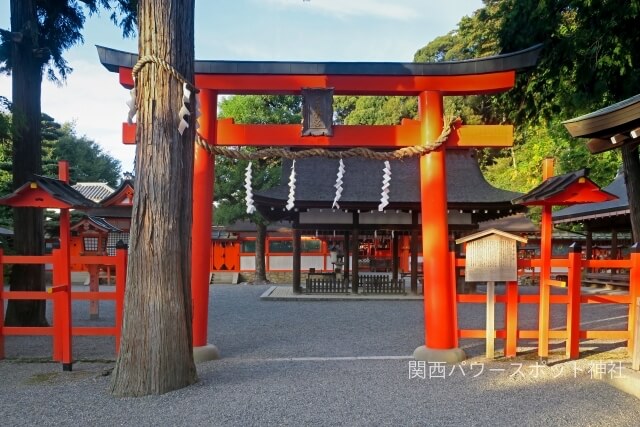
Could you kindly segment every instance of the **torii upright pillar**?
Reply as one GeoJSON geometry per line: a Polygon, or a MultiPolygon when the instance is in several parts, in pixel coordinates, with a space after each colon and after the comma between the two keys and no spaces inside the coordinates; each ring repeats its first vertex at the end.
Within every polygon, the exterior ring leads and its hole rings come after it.
{"type": "MultiPolygon", "coordinates": [[[[209,287],[212,212],[214,181],[214,159],[201,145],[195,144],[194,163],[193,192],[192,258],[191,284],[192,296],[193,355],[196,362],[219,359],[219,352],[215,345],[207,344],[209,287]]],[[[200,103],[201,113],[199,133],[209,144],[215,144],[217,119],[217,93],[212,90],[203,89],[200,93],[200,103]]]]}
{"type": "MultiPolygon", "coordinates": [[[[457,347],[457,329],[455,312],[456,308],[455,294],[450,275],[449,239],[448,228],[445,146],[443,145],[436,150],[423,156],[420,161],[420,186],[421,196],[424,293],[425,345],[417,348],[414,352],[415,359],[434,362],[458,363],[466,358],[464,351],[457,347]]],[[[443,100],[441,92],[427,91],[419,95],[419,113],[422,131],[421,136],[423,144],[436,140],[443,129],[443,100]]]]}

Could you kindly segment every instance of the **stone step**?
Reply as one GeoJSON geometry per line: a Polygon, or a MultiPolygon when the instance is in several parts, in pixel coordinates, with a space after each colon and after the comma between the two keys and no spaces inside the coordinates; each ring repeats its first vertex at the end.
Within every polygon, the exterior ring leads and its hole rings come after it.
{"type": "Polygon", "coordinates": [[[224,284],[237,284],[239,279],[239,272],[210,272],[209,285],[224,284]]]}

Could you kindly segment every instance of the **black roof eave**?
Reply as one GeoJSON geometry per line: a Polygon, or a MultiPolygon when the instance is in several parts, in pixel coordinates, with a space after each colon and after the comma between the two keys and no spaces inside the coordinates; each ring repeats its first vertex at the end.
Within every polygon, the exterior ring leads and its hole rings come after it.
{"type": "Polygon", "coordinates": [[[573,137],[590,138],[607,138],[613,135],[633,129],[640,125],[640,94],[595,111],[563,122],[566,128],[573,137]]]}
{"type": "MultiPolygon", "coordinates": [[[[195,73],[206,74],[299,75],[390,75],[421,76],[482,74],[525,69],[535,66],[543,44],[539,44],[516,52],[469,60],[427,63],[354,62],[316,62],[244,61],[204,60],[195,61],[195,73]]],[[[138,59],[138,55],[101,46],[96,46],[101,63],[111,72],[118,72],[120,67],[133,68],[138,59]]]]}
{"type": "Polygon", "coordinates": [[[581,170],[551,177],[544,181],[539,185],[527,193],[512,200],[512,204],[525,204],[539,201],[543,201],[552,197],[562,192],[570,185],[580,178],[588,176],[588,169],[581,169],[581,170]]]}

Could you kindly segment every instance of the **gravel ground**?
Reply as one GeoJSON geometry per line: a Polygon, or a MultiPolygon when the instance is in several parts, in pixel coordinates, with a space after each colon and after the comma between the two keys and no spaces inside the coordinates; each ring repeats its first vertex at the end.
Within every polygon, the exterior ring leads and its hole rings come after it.
{"type": "MultiPolygon", "coordinates": [[[[514,360],[489,362],[482,358],[483,340],[463,340],[461,344],[470,357],[463,365],[447,366],[443,372],[433,365],[410,367],[412,351],[423,342],[423,304],[418,301],[264,301],[259,298],[267,286],[212,286],[210,309],[209,341],[219,347],[224,359],[198,364],[199,384],[164,395],[133,399],[111,397],[107,392],[109,377],[102,374],[113,366],[114,342],[109,338],[74,337],[74,372],[62,372],[59,364],[33,360],[50,357],[51,341],[45,337],[7,337],[6,344],[7,361],[0,361],[0,424],[4,426],[23,425],[191,425],[197,422],[209,425],[464,425],[550,425],[559,426],[592,425],[637,426],[640,415],[638,400],[590,376],[589,369],[608,367],[615,376],[617,361],[609,350],[621,344],[583,342],[583,348],[606,351],[576,363],[559,361],[547,367],[538,367],[534,356],[523,355],[514,360]]],[[[583,321],[591,328],[615,329],[627,324],[623,305],[583,305],[583,321]]],[[[459,309],[460,326],[482,328],[484,320],[484,306],[466,304],[459,309]]],[[[535,328],[536,305],[522,308],[520,319],[521,328],[535,328]]],[[[74,305],[75,322],[89,324],[85,302],[74,305]]],[[[100,324],[112,324],[112,306],[102,303],[100,324]]],[[[560,306],[553,306],[552,326],[560,326],[565,316],[560,306]]],[[[551,347],[562,351],[563,343],[551,347]]],[[[527,350],[527,342],[521,342],[522,350],[527,350]]]]}

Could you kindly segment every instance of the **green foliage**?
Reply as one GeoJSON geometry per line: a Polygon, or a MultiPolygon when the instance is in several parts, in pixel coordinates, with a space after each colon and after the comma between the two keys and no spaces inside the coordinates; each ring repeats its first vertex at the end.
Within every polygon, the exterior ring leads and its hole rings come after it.
{"type": "Polygon", "coordinates": [[[627,98],[640,92],[640,76],[637,72],[640,62],[640,53],[637,48],[640,41],[640,34],[637,30],[637,23],[640,16],[640,0],[626,1],[623,8],[619,1],[607,0],[598,1],[586,0],[548,0],[544,1],[522,0],[503,0],[500,9],[504,17],[504,24],[498,34],[501,46],[507,51],[514,51],[541,42],[546,43],[538,66],[524,78],[518,80],[516,90],[507,95],[512,106],[521,105],[514,112],[514,117],[522,117],[530,121],[537,119],[548,120],[559,115],[565,120],[627,98]]]}
{"type": "Polygon", "coordinates": [[[56,142],[53,152],[53,158],[57,160],[60,159],[68,160],[70,164],[70,178],[72,183],[81,182],[105,182],[113,187],[117,186],[120,180],[121,170],[121,166],[120,161],[105,153],[95,141],[89,139],[85,136],[77,136],[77,135],[72,125],[67,123],[61,127],[62,134],[56,142]]]}
{"type": "Polygon", "coordinates": [[[220,118],[233,118],[236,123],[253,124],[290,124],[301,123],[301,97],[289,95],[285,96],[270,96],[247,95],[243,96],[235,96],[223,99],[220,103],[220,118]]]}
{"type": "MultiPolygon", "coordinates": [[[[37,41],[36,48],[33,54],[38,60],[50,80],[58,82],[65,80],[67,75],[73,70],[62,56],[63,52],[75,45],[83,43],[82,31],[87,16],[98,13],[101,8],[111,12],[111,18],[122,30],[125,36],[133,36],[136,23],[137,0],[36,0],[36,9],[38,18],[37,27],[37,41]]],[[[9,73],[13,69],[12,48],[14,41],[12,33],[8,31],[0,31],[0,70],[9,73]]]]}
{"type": "MultiPolygon", "coordinates": [[[[219,118],[234,118],[236,123],[255,124],[293,124],[301,122],[301,98],[296,96],[268,96],[247,95],[231,97],[224,99],[219,103],[219,118]]],[[[215,196],[216,208],[214,218],[216,224],[226,225],[241,219],[248,219],[257,224],[266,224],[268,221],[258,213],[250,215],[246,213],[244,178],[248,161],[232,159],[217,155],[215,163],[215,196]]],[[[252,168],[252,187],[254,191],[272,187],[279,182],[281,173],[279,160],[262,160],[253,161],[252,168]]]]}
{"type": "Polygon", "coordinates": [[[488,180],[499,187],[517,191],[528,191],[541,181],[541,163],[546,156],[557,158],[556,173],[563,173],[589,167],[591,178],[600,185],[607,185],[614,177],[621,163],[620,153],[616,150],[595,156],[589,154],[583,144],[571,137],[562,125],[563,121],[640,93],[640,74],[634,71],[640,67],[640,54],[637,49],[640,39],[640,33],[635,28],[640,12],[640,1],[634,0],[622,7],[617,1],[567,0],[484,0],[484,6],[469,17],[462,18],[456,29],[434,40],[416,52],[415,61],[440,61],[461,60],[520,50],[542,42],[544,47],[537,66],[531,70],[518,73],[514,89],[502,95],[445,98],[445,110],[460,115],[467,124],[513,123],[515,127],[515,147],[505,150],[484,150],[481,157],[483,169],[488,180]]]}
{"type": "Polygon", "coordinates": [[[403,118],[416,118],[417,114],[417,99],[413,97],[383,96],[337,96],[334,101],[334,109],[338,124],[355,125],[388,125],[399,124],[403,118]]]}
{"type": "MultiPolygon", "coordinates": [[[[11,125],[10,102],[4,97],[0,97],[0,194],[4,195],[10,193],[12,189],[11,156],[11,125]]],[[[11,209],[4,206],[0,206],[0,227],[11,227],[12,222],[12,216],[11,209]]]]}

